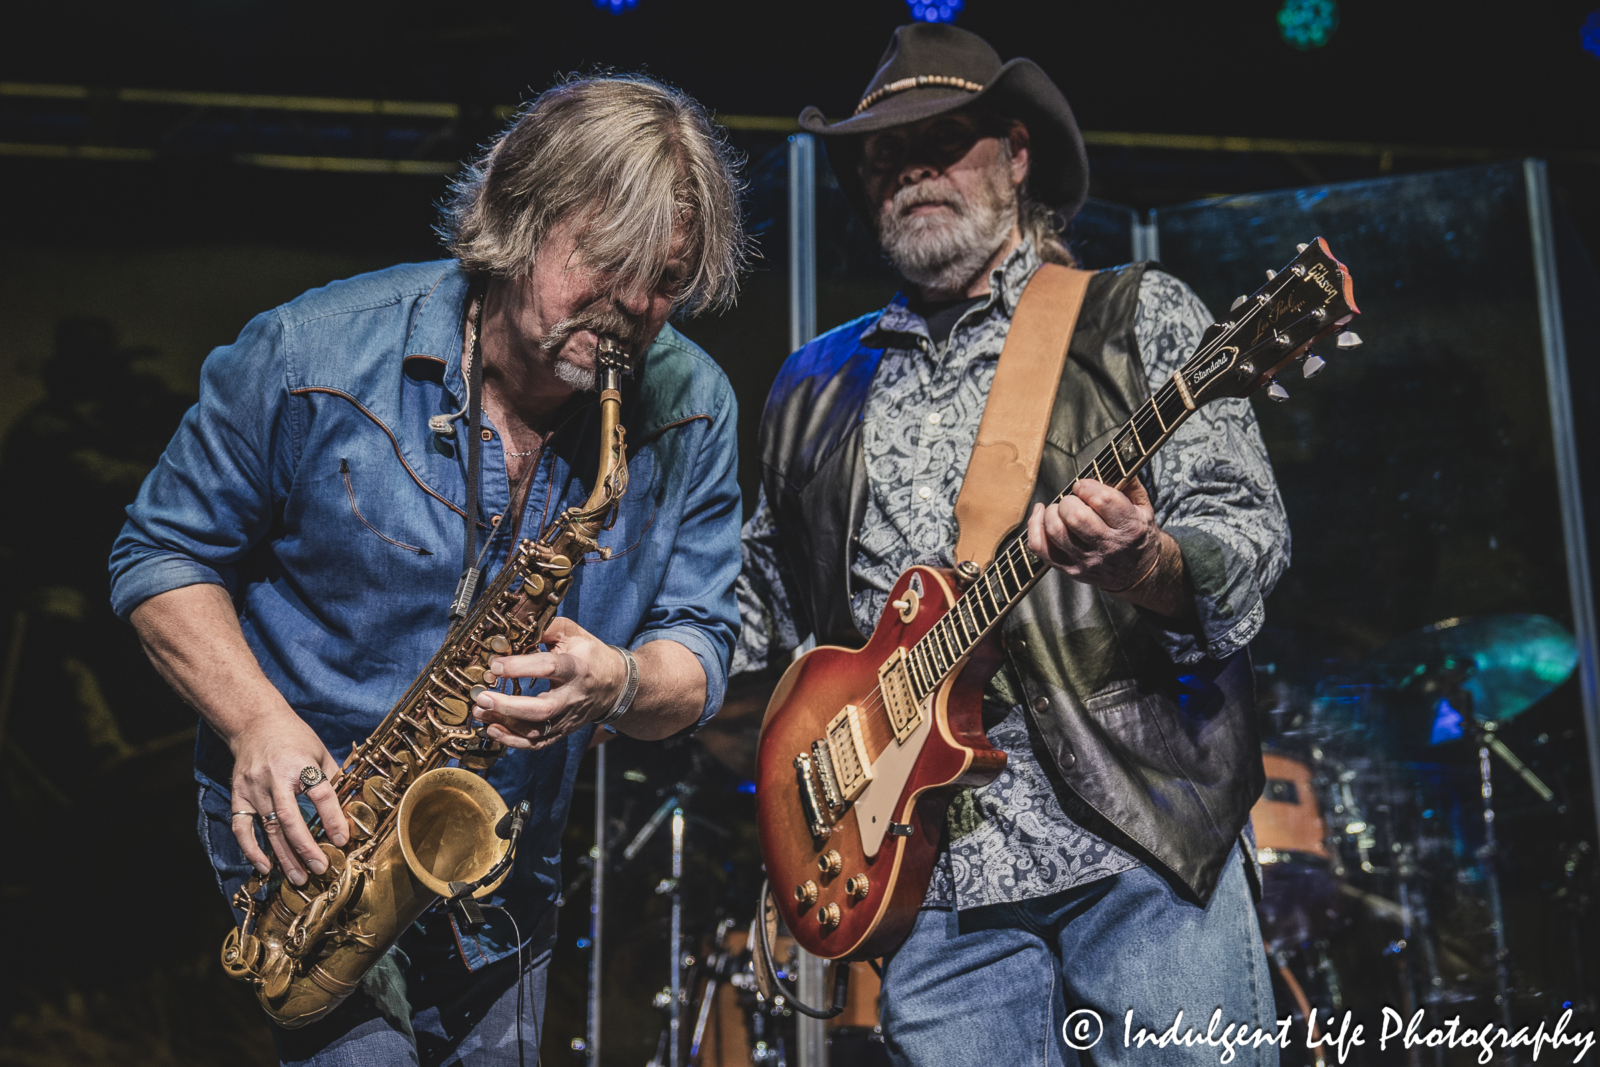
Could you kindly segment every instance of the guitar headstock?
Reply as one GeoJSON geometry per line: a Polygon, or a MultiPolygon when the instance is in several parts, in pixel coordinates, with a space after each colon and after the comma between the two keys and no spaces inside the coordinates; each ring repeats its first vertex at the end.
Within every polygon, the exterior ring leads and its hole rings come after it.
{"type": "Polygon", "coordinates": [[[1360,314],[1353,298],[1353,282],[1347,269],[1331,253],[1325,240],[1319,237],[1309,244],[1300,246],[1299,255],[1281,271],[1268,273],[1268,283],[1255,293],[1236,299],[1227,318],[1208,329],[1196,354],[1178,371],[1195,406],[1226,397],[1244,398],[1270,383],[1269,395],[1278,400],[1287,399],[1288,394],[1274,378],[1293,359],[1305,356],[1304,373],[1308,378],[1321,369],[1324,360],[1308,351],[1314,342],[1340,333],[1339,348],[1358,346],[1360,340],[1347,327],[1360,314]]]}

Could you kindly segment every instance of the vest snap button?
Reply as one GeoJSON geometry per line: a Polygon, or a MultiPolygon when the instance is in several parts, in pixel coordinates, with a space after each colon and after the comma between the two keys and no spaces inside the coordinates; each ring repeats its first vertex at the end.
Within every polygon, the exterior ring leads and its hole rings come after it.
{"type": "Polygon", "coordinates": [[[1047,697],[1041,695],[1034,700],[1033,705],[1035,711],[1043,712],[1049,709],[1049,701],[1047,697]]]}
{"type": "Polygon", "coordinates": [[[1058,755],[1058,759],[1059,763],[1062,768],[1070,768],[1074,766],[1076,762],[1076,756],[1072,749],[1064,744],[1058,755]]]}

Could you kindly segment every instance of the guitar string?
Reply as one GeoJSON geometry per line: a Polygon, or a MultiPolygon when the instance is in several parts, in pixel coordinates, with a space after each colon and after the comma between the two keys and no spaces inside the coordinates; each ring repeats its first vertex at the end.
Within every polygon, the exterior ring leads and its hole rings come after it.
{"type": "MultiPolygon", "coordinates": [[[[933,694],[959,663],[975,648],[1029,590],[1037,573],[1024,540],[1015,537],[921,638],[905,647],[905,660],[920,656],[917,666],[934,679],[918,699],[919,704],[933,694]],[[988,610],[981,605],[981,590],[996,581],[1003,594],[1007,585],[995,566],[1003,559],[1012,570],[1014,579],[1018,563],[1029,573],[1027,579],[1018,579],[1022,587],[1014,597],[1008,594],[1004,606],[987,619],[988,610]],[[964,604],[978,634],[969,640],[959,614],[964,604]],[[956,652],[948,668],[941,669],[943,640],[956,652]]],[[[1054,499],[1058,504],[1072,492],[1085,470],[1092,470],[1106,484],[1120,484],[1134,477],[1184,421],[1198,410],[1185,404],[1170,424],[1161,416],[1161,409],[1180,396],[1174,381],[1169,379],[1119,428],[1091,462],[1054,499]],[[1126,464],[1120,461],[1116,446],[1132,429],[1140,459],[1125,476],[1126,464]],[[1115,464],[1119,477],[1109,482],[1103,477],[1110,464],[1115,464]],[[1152,425],[1158,431],[1148,449],[1142,445],[1152,425]]],[[[880,683],[857,708],[857,720],[863,734],[881,721],[894,731],[880,683]]],[[[1209,344],[1200,346],[1176,373],[1185,375],[1207,360],[1251,320],[1248,316],[1237,323],[1232,323],[1209,344]]],[[[1275,347],[1278,332],[1241,353],[1240,361],[1250,360],[1262,349],[1275,347]]],[[[907,672],[914,693],[925,686],[915,677],[915,668],[908,663],[907,672]]],[[[1310,313],[1289,324],[1291,328],[1312,317],[1310,313]]]]}

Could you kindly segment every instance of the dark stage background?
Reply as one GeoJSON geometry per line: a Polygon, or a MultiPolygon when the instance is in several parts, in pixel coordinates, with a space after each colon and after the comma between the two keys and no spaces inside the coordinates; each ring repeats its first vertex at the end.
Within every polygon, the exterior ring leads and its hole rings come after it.
{"type": "MultiPolygon", "coordinates": [[[[10,12],[0,50],[0,164],[8,220],[0,242],[0,645],[5,661],[0,763],[7,817],[0,824],[0,1064],[273,1063],[264,1018],[245,989],[221,978],[216,950],[229,919],[195,837],[191,713],[167,693],[105,601],[104,558],[125,506],[193,396],[201,360],[257,313],[331,279],[440,253],[430,229],[451,166],[491,135],[512,106],[568,70],[643,70],[685,88],[723,116],[750,163],[749,221],[761,251],[736,310],[683,328],[724,366],[739,395],[746,509],[753,503],[755,420],[787,347],[786,133],[804,104],[846,115],[906,6],[894,0],[778,6],[715,0],[648,0],[615,18],[582,0],[461,5],[165,1],[145,4],[63,3],[10,12]],[[328,111],[219,93],[432,102],[433,110],[328,111]],[[340,159],[378,160],[366,172],[336,169],[340,159]]],[[[1223,5],[1049,5],[970,0],[959,24],[987,36],[1003,56],[1031,55],[1058,80],[1088,133],[1095,198],[1157,213],[1171,266],[1220,310],[1234,290],[1285,258],[1271,241],[1222,250],[1195,204],[1220,196],[1383,178],[1536,155],[1549,160],[1553,192],[1576,237],[1564,253],[1577,273],[1600,247],[1600,59],[1579,48],[1579,29],[1595,0],[1487,12],[1409,0],[1347,0],[1328,46],[1300,53],[1278,38],[1273,0],[1223,5]]],[[[1264,723],[1305,713],[1317,685],[1392,638],[1449,614],[1564,610],[1543,381],[1452,365],[1457,351],[1536,352],[1536,326],[1520,305],[1504,316],[1493,266],[1470,292],[1429,293],[1426,314],[1392,325],[1393,345],[1414,350],[1417,362],[1356,372],[1365,392],[1295,388],[1297,404],[1260,411],[1295,520],[1344,531],[1340,558],[1371,562],[1362,584],[1301,556],[1273,603],[1261,662],[1271,667],[1264,723]],[[1433,480],[1421,487],[1367,466],[1387,431],[1422,449],[1433,480]],[[1506,438],[1488,470],[1455,454],[1437,427],[1506,438]],[[1444,529],[1459,518],[1522,554],[1444,529]]],[[[1509,937],[1527,1014],[1552,1017],[1569,997],[1592,1019],[1600,967],[1595,934],[1595,834],[1575,681],[1509,725],[1506,738],[1568,801],[1562,814],[1507,786],[1509,937]]],[[[630,835],[678,782],[689,782],[687,929],[709,933],[724,916],[748,923],[760,874],[751,796],[740,789],[753,721],[746,713],[689,742],[611,745],[612,821],[630,835]]],[[[650,998],[666,984],[666,840],[658,834],[613,886],[607,933],[606,1064],[645,1063],[662,1025],[650,998]]],[[[879,306],[895,288],[821,169],[818,323],[824,328],[879,306]]],[[[568,1063],[584,1022],[586,889],[564,908],[541,1051],[549,1063],[568,1063]]],[[[1473,1018],[1492,971],[1477,881],[1463,874],[1450,947],[1473,1018]]],[[[1323,967],[1380,988],[1404,948],[1373,924],[1335,933],[1323,967]]],[[[1472,254],[1504,266],[1506,288],[1526,284],[1527,263],[1501,220],[1484,228],[1472,254]]],[[[1445,270],[1445,260],[1400,264],[1375,236],[1370,267],[1346,252],[1362,302],[1365,277],[1412,278],[1445,270]]],[[[592,843],[592,778],[583,772],[567,837],[570,881],[592,843]]],[[[1573,370],[1580,428],[1597,378],[1589,363],[1573,370]]],[[[1083,227],[1077,236],[1090,260],[1122,246],[1083,227]]],[[[1460,792],[1459,759],[1429,787],[1460,792]]],[[[1439,837],[1470,853],[1471,828],[1439,837]]],[[[1436,866],[1471,871],[1467,853],[1436,866]]]]}

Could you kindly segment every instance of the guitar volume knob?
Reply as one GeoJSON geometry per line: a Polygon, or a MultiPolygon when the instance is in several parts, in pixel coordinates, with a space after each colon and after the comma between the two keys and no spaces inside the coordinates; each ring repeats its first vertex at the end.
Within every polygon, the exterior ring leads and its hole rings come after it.
{"type": "Polygon", "coordinates": [[[829,876],[838,874],[842,868],[842,857],[837,849],[831,849],[817,857],[817,865],[822,875],[829,876]]]}
{"type": "Polygon", "coordinates": [[[868,896],[870,889],[869,878],[864,874],[857,874],[850,877],[846,883],[846,890],[852,898],[859,900],[864,899],[868,896]]]}
{"type": "Polygon", "coordinates": [[[809,879],[795,887],[794,894],[797,903],[803,907],[814,904],[817,900],[819,891],[816,883],[809,879]]]}
{"type": "Polygon", "coordinates": [[[832,903],[818,910],[817,919],[820,926],[830,930],[838,927],[841,921],[841,914],[838,904],[832,903]]]}

